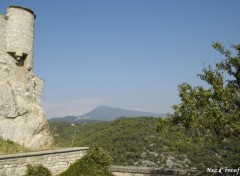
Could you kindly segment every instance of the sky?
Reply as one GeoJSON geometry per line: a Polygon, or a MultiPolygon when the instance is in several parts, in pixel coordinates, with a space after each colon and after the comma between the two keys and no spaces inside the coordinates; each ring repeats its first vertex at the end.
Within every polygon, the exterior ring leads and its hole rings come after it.
{"type": "Polygon", "coordinates": [[[0,0],[0,13],[5,15],[8,5],[17,5],[32,9],[36,13],[34,52],[34,71],[36,75],[44,79],[45,83],[42,95],[42,103],[48,118],[83,114],[101,105],[110,106],[142,111],[166,113],[173,112],[172,105],[180,103],[177,86],[183,82],[187,82],[194,86],[204,84],[197,76],[202,70],[203,66],[213,65],[224,58],[211,48],[212,42],[219,41],[229,48],[231,44],[240,43],[240,0],[203,0],[199,1],[185,0],[67,0],[0,0]]]}

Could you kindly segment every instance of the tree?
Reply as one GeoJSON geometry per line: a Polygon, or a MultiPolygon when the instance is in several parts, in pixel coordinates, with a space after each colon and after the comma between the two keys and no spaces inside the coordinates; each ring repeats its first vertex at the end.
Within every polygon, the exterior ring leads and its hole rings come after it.
{"type": "Polygon", "coordinates": [[[213,133],[217,135],[220,139],[230,136],[240,137],[240,44],[236,45],[231,45],[235,53],[233,57],[233,52],[225,49],[223,45],[217,42],[212,44],[213,48],[222,54],[225,58],[224,60],[216,64],[214,68],[210,66],[203,68],[203,73],[198,75],[200,79],[208,83],[209,88],[204,88],[203,86],[199,86],[193,87],[187,83],[179,84],[179,95],[181,99],[181,104],[173,106],[174,112],[170,117],[171,121],[175,124],[183,125],[186,129],[193,128],[193,136],[203,132],[206,133],[213,133]]]}

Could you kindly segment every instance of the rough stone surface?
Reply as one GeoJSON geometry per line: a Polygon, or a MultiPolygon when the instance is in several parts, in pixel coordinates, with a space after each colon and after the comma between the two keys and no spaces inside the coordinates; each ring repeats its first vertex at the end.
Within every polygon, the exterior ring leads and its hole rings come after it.
{"type": "Polygon", "coordinates": [[[77,160],[83,157],[86,153],[88,149],[88,147],[76,147],[78,148],[73,148],[57,150],[48,151],[34,152],[6,155],[0,155],[0,175],[3,176],[21,176],[25,174],[27,167],[28,164],[32,165],[36,165],[41,164],[49,169],[52,174],[53,175],[57,175],[63,172],[73,163],[77,160]]]}
{"type": "Polygon", "coordinates": [[[114,176],[175,176],[173,175],[183,176],[187,175],[194,176],[202,176],[206,175],[206,171],[196,170],[185,170],[173,169],[169,169],[157,168],[147,167],[123,166],[114,166],[110,167],[110,169],[111,173],[112,172],[114,176]]]}
{"type": "Polygon", "coordinates": [[[31,10],[16,6],[9,6],[6,16],[0,15],[0,137],[6,140],[8,139],[25,146],[35,149],[47,148],[52,142],[52,138],[50,135],[45,113],[41,106],[41,102],[40,97],[44,81],[34,75],[33,68],[33,53],[34,31],[34,27],[35,15],[31,10]]]}

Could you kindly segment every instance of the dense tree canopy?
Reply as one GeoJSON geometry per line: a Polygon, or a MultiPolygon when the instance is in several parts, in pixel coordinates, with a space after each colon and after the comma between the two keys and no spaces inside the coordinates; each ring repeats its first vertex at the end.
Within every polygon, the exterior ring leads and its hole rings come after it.
{"type": "Polygon", "coordinates": [[[174,124],[182,125],[187,129],[193,129],[194,135],[204,132],[205,134],[209,133],[216,134],[221,140],[229,136],[240,137],[240,44],[232,46],[233,51],[225,49],[223,45],[217,42],[212,45],[214,49],[224,56],[224,60],[216,64],[214,68],[210,66],[203,68],[203,73],[198,75],[200,79],[209,84],[208,88],[204,88],[203,86],[199,86],[193,87],[187,83],[179,84],[179,95],[181,99],[181,104],[173,106],[174,112],[170,118],[174,124]]]}
{"type": "Polygon", "coordinates": [[[239,167],[240,140],[232,139],[225,140],[224,144],[215,137],[200,139],[203,137],[192,137],[191,133],[191,129],[185,132],[184,127],[180,125],[173,125],[168,128],[162,128],[167,126],[170,122],[165,118],[137,117],[133,118],[121,118],[113,121],[101,122],[97,122],[86,124],[77,124],[74,126],[68,123],[58,122],[54,122],[50,123],[51,129],[55,129],[56,139],[61,147],[68,147],[73,146],[77,147],[87,146],[91,148],[95,146],[99,146],[108,152],[113,157],[114,165],[152,167],[188,169],[193,169],[195,168],[204,170],[208,167],[214,167],[218,168],[222,167],[237,168],[239,167]],[[155,124],[159,121],[161,121],[162,126],[161,129],[166,129],[166,131],[156,132],[155,124]],[[170,158],[172,162],[168,162],[170,158]]]}

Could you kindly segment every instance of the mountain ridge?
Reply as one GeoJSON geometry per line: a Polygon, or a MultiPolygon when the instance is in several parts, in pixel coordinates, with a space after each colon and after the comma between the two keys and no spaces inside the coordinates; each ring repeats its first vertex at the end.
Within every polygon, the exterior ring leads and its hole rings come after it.
{"type": "Polygon", "coordinates": [[[87,123],[95,121],[109,121],[114,120],[120,117],[137,117],[141,116],[150,117],[166,117],[166,114],[160,113],[145,112],[141,111],[131,110],[115,107],[112,107],[103,105],[96,108],[87,113],[77,116],[71,116],[59,117],[48,119],[51,122],[60,122],[79,123],[87,123]]]}

